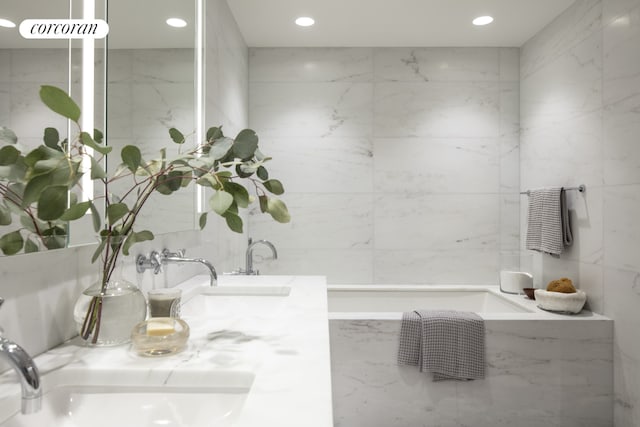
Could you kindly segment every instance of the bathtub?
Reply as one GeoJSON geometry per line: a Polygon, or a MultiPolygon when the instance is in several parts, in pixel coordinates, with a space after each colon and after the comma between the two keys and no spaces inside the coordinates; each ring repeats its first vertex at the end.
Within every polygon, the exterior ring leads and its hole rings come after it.
{"type": "Polygon", "coordinates": [[[334,419],[335,427],[469,426],[566,427],[610,427],[613,417],[613,323],[609,318],[585,311],[575,317],[545,312],[524,296],[501,293],[496,286],[337,285],[328,285],[328,301],[331,348],[334,419]],[[421,373],[414,367],[396,365],[398,338],[402,312],[416,309],[447,309],[476,312],[485,320],[487,375],[485,379],[465,382],[450,381],[434,382],[428,374],[421,373]]]}

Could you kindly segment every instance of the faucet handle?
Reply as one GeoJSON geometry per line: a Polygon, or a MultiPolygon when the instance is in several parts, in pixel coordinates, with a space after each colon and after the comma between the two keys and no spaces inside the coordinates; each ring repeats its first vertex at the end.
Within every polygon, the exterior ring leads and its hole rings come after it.
{"type": "Polygon", "coordinates": [[[5,301],[3,297],[0,297],[0,308],[4,303],[5,301]]]}
{"type": "Polygon", "coordinates": [[[186,249],[180,249],[175,252],[171,252],[171,251],[165,248],[162,252],[162,256],[165,257],[174,257],[181,258],[185,257],[186,249]]]}

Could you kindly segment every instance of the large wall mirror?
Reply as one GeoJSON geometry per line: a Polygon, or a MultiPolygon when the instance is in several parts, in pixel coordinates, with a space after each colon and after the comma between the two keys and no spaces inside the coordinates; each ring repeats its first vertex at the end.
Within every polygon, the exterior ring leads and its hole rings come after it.
{"type": "MultiPolygon", "coordinates": [[[[148,160],[158,157],[161,149],[166,147],[168,158],[179,148],[169,139],[168,128],[175,127],[194,139],[200,100],[196,90],[197,1],[139,0],[132,2],[123,0],[4,0],[0,8],[0,18],[9,18],[17,24],[15,28],[0,27],[0,125],[14,130],[23,146],[34,148],[42,143],[44,127],[56,127],[62,139],[69,135],[68,123],[63,118],[51,113],[39,100],[38,91],[42,84],[55,85],[67,91],[80,105],[83,100],[83,84],[87,75],[82,54],[88,50],[81,40],[25,40],[19,34],[17,27],[22,20],[32,18],[64,19],[81,17],[88,4],[95,9],[95,17],[107,20],[111,29],[106,40],[97,40],[92,46],[94,65],[92,73],[93,86],[94,125],[104,132],[106,143],[114,148],[106,163],[107,171],[113,171],[120,162],[120,148],[126,145],[137,145],[148,160]],[[179,18],[178,26],[171,26],[166,21],[171,18],[179,18]]],[[[159,234],[193,229],[195,225],[196,189],[192,188],[170,195],[170,201],[160,194],[154,194],[139,219],[140,226],[159,234]]],[[[90,218],[72,222],[66,238],[58,240],[60,247],[92,243],[96,241],[90,218]]],[[[9,225],[0,226],[0,234],[22,227],[18,220],[9,225]]],[[[92,196],[99,200],[105,189],[95,187],[92,196]]],[[[116,194],[121,190],[116,182],[109,190],[116,194]]]]}

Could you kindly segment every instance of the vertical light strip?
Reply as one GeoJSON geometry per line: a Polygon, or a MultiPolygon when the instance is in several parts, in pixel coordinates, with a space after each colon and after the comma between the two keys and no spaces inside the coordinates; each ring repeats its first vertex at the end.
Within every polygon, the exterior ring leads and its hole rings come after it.
{"type": "MultiPolygon", "coordinates": [[[[88,38],[82,39],[82,103],[81,130],[88,133],[93,137],[94,123],[94,69],[95,65],[94,56],[94,39],[88,38]]],[[[82,201],[86,201],[93,198],[94,188],[89,171],[91,167],[91,163],[89,157],[85,156],[82,162],[82,169],[84,172],[82,179],[82,201]]],[[[95,19],[95,5],[94,0],[83,0],[83,19],[87,19],[91,20],[95,19]]],[[[86,153],[93,156],[93,150],[85,146],[86,153]]]]}
{"type": "MultiPolygon", "coordinates": [[[[204,0],[196,0],[196,24],[195,47],[196,51],[195,66],[195,104],[196,128],[195,130],[196,144],[201,144],[204,140],[204,119],[205,109],[204,104],[205,100],[204,61],[204,39],[205,35],[204,20],[204,0]]],[[[204,187],[196,186],[196,213],[199,214],[203,212],[204,208],[204,187]]]]}

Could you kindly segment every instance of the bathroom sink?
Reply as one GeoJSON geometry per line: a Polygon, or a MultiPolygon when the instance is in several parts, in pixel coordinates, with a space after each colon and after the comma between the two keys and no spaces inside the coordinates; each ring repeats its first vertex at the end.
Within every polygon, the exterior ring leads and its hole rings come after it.
{"type": "Polygon", "coordinates": [[[41,412],[23,416],[19,411],[19,395],[12,402],[0,401],[0,425],[9,427],[54,426],[60,427],[167,426],[197,427],[202,426],[232,426],[240,414],[253,382],[254,375],[249,372],[223,372],[209,371],[187,372],[165,372],[125,370],[61,370],[43,378],[44,393],[41,412]]]}
{"type": "Polygon", "coordinates": [[[232,296],[277,296],[281,297],[290,295],[291,287],[287,286],[257,286],[231,285],[229,286],[222,286],[202,288],[200,292],[203,295],[232,296]]]}

